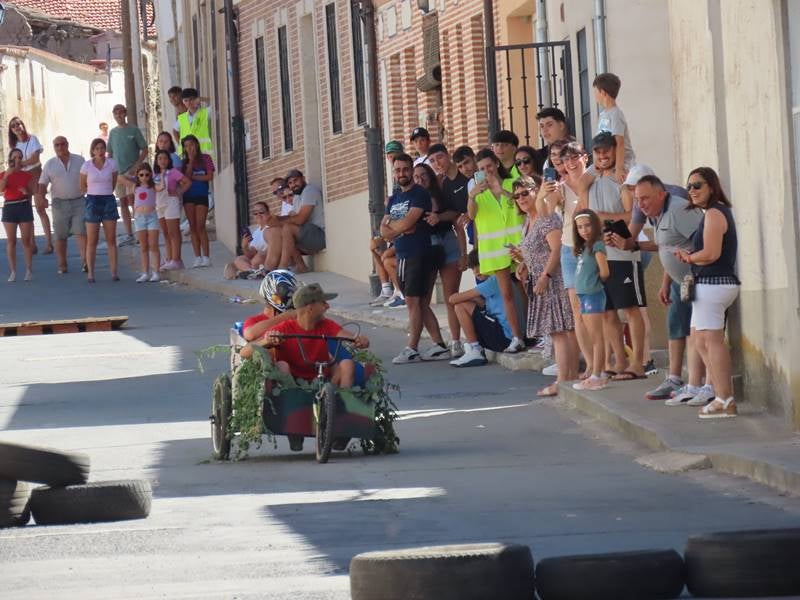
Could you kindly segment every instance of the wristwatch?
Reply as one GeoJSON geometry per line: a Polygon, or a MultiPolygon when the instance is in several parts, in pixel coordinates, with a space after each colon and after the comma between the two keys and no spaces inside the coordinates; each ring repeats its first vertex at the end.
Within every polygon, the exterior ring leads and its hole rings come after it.
{"type": "Polygon", "coordinates": [[[634,241],[632,246],[632,250],[635,252],[641,251],[640,250],[640,244],[637,242],[639,241],[634,241]]]}

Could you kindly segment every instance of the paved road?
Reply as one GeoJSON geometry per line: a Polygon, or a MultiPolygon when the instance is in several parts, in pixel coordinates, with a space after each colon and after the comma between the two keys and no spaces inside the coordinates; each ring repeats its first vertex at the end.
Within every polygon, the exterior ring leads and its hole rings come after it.
{"type": "MultiPolygon", "coordinates": [[[[290,454],[285,439],[279,439],[277,451],[267,446],[251,460],[229,464],[211,462],[208,418],[211,380],[226,365],[223,357],[208,362],[205,374],[197,372],[194,351],[226,340],[228,326],[256,307],[228,304],[226,299],[165,284],[135,284],[130,270],[116,284],[100,269],[96,286],[89,287],[79,273],[57,278],[52,257],[38,257],[34,283],[0,284],[0,321],[112,314],[129,314],[129,325],[122,331],[3,339],[0,343],[0,439],[43,444],[90,453],[94,480],[147,476],[155,485],[152,514],[147,520],[95,525],[36,527],[0,531],[0,587],[3,598],[348,598],[347,564],[353,555],[364,550],[426,544],[505,540],[530,544],[536,559],[556,554],[656,547],[682,547],[688,534],[705,531],[797,525],[800,503],[744,481],[703,472],[690,475],[662,475],[633,463],[637,450],[589,422],[576,422],[555,402],[531,401],[541,377],[531,373],[509,373],[496,366],[460,371],[441,363],[390,368],[390,378],[402,385],[401,454],[385,457],[336,455],[329,465],[316,465],[310,447],[302,454],[290,454]]],[[[378,354],[386,360],[404,343],[400,333],[365,328],[378,354]]]]}

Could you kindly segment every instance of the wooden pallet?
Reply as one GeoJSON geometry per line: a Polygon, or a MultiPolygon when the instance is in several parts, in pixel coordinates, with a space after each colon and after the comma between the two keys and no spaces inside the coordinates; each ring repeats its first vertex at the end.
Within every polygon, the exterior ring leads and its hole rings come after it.
{"type": "Polygon", "coordinates": [[[128,316],[110,316],[106,317],[89,317],[85,318],[42,321],[36,321],[0,324],[0,337],[33,335],[71,333],[119,330],[128,319],[128,316]]]}

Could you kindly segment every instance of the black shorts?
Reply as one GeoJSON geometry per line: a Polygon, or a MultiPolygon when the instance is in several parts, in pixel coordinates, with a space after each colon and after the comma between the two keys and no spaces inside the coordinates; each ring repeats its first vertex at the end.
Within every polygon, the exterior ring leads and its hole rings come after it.
{"type": "Polygon", "coordinates": [[[16,224],[32,222],[34,221],[31,199],[20,201],[5,201],[2,211],[2,223],[12,223],[16,224]]]}
{"type": "Polygon", "coordinates": [[[604,284],[606,295],[606,310],[615,310],[636,307],[646,307],[646,300],[643,271],[640,261],[615,261],[609,260],[609,278],[604,284]]]}
{"type": "Polygon", "coordinates": [[[209,207],[209,195],[201,196],[202,195],[195,196],[191,196],[183,195],[183,204],[193,204],[202,206],[209,207]]]}
{"type": "Polygon", "coordinates": [[[433,283],[431,275],[436,271],[434,252],[427,252],[407,258],[398,258],[397,263],[397,274],[403,295],[413,297],[423,297],[427,295],[433,283]]]}
{"type": "Polygon", "coordinates": [[[484,308],[476,307],[473,312],[472,316],[472,320],[476,333],[478,341],[483,347],[496,352],[501,352],[510,345],[511,340],[507,338],[500,322],[487,314],[484,308]]]}

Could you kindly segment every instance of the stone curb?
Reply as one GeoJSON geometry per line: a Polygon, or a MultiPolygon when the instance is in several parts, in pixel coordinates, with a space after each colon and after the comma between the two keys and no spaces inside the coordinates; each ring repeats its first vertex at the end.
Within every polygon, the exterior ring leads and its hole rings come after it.
{"type": "Polygon", "coordinates": [[[695,456],[701,463],[703,458],[707,458],[710,467],[720,472],[736,476],[745,477],[785,493],[800,495],[800,473],[776,462],[770,462],[730,452],[722,452],[718,450],[703,452],[673,443],[643,419],[637,415],[616,407],[610,407],[599,397],[589,392],[576,391],[569,383],[559,385],[559,397],[577,410],[596,419],[614,428],[627,438],[659,453],[672,453],[695,456]]]}

